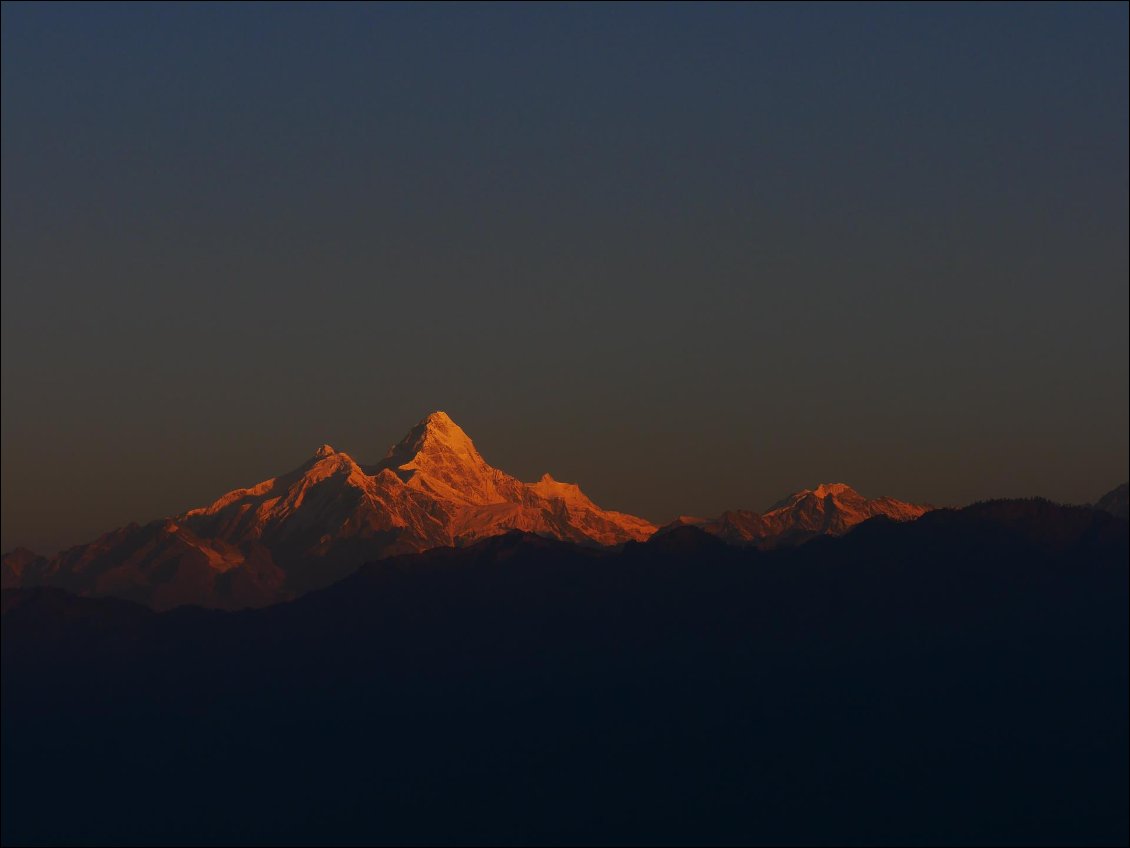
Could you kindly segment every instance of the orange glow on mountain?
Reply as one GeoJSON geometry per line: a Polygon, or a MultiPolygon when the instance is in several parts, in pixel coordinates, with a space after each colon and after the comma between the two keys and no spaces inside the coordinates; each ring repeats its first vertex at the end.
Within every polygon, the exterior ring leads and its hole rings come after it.
{"type": "Polygon", "coordinates": [[[465,432],[445,412],[434,412],[422,420],[376,464],[363,467],[348,454],[323,443],[297,470],[225,494],[209,505],[142,527],[131,525],[47,560],[22,558],[8,569],[21,584],[51,583],[85,594],[126,596],[163,608],[188,603],[231,608],[263,605],[332,583],[367,561],[444,546],[456,546],[515,530],[586,545],[609,546],[646,539],[657,529],[652,523],[632,515],[600,509],[574,484],[560,483],[547,476],[529,485],[487,464],[465,432]]]}

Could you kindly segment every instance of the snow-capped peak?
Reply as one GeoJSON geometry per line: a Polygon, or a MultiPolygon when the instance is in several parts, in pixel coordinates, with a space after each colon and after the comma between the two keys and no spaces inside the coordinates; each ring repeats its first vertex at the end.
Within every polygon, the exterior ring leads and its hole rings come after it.
{"type": "Polygon", "coordinates": [[[837,497],[846,495],[860,497],[859,493],[844,483],[821,483],[814,489],[809,492],[816,497],[823,498],[830,496],[837,497]]]}
{"type": "Polygon", "coordinates": [[[405,467],[412,464],[421,454],[449,454],[456,458],[475,464],[484,462],[467,434],[443,411],[437,411],[428,415],[414,426],[401,441],[391,447],[380,465],[387,467],[405,467]]]}
{"type": "Polygon", "coordinates": [[[594,506],[587,496],[583,493],[578,484],[559,481],[554,479],[549,473],[545,473],[536,483],[530,484],[530,488],[540,496],[551,499],[559,499],[576,506],[594,506]]]}

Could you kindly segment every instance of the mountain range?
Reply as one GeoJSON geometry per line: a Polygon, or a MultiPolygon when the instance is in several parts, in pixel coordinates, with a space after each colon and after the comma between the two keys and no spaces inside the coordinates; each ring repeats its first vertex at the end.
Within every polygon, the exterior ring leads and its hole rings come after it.
{"type": "MultiPolygon", "coordinates": [[[[844,483],[823,484],[794,493],[763,513],[731,509],[712,519],[683,516],[660,528],[643,518],[598,507],[576,484],[560,482],[548,474],[529,484],[487,464],[466,433],[445,413],[437,410],[419,422],[375,464],[366,465],[325,443],[295,470],[228,493],[208,505],[142,525],[130,524],[48,558],[20,548],[5,554],[0,567],[3,588],[53,586],[86,596],[112,596],[141,602],[160,610],[191,604],[227,610],[266,606],[335,583],[367,562],[439,548],[459,547],[515,530],[590,547],[615,547],[687,526],[696,527],[728,543],[764,549],[793,546],[819,536],[836,536],[877,515],[899,521],[914,520],[934,507],[885,498],[866,498],[844,483]]],[[[1117,515],[1117,490],[1103,500],[1117,515]]]]}

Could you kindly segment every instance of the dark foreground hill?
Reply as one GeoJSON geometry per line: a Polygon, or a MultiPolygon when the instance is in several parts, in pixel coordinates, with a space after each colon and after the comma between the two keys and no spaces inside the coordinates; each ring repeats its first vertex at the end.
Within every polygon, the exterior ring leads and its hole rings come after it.
{"type": "Polygon", "coordinates": [[[473,546],[387,560],[292,603],[240,614],[182,608],[162,615],[122,601],[82,599],[49,589],[7,591],[3,599],[3,843],[8,844],[473,844],[518,843],[743,844],[1125,844],[1128,837],[1128,535],[1126,522],[1098,511],[1028,500],[937,511],[906,525],[875,518],[840,538],[771,553],[732,548],[690,526],[613,553],[514,534],[473,546]]]}

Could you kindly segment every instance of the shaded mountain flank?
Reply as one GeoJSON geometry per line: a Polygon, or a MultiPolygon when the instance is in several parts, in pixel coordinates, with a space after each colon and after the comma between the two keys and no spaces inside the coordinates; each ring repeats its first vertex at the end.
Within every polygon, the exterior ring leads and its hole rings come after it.
{"type": "Polygon", "coordinates": [[[992,502],[929,512],[913,523],[873,517],[845,535],[772,551],[733,546],[691,525],[610,550],[516,532],[370,564],[335,585],[268,608],[234,613],[187,608],[161,613],[122,600],[82,598],[49,588],[6,590],[2,615],[3,843],[8,844],[1040,844],[1119,845],[1128,839],[1128,524],[1102,511],[1033,500],[992,502]]]}

